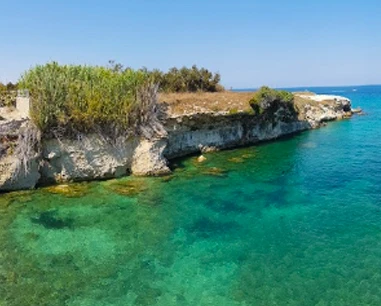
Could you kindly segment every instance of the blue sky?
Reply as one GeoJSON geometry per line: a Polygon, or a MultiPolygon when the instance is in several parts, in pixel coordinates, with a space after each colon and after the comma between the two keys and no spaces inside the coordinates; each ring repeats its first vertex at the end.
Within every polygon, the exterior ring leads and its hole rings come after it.
{"type": "Polygon", "coordinates": [[[240,88],[255,87],[266,84],[273,87],[296,86],[381,84],[381,5],[379,0],[314,0],[268,0],[264,1],[246,0],[227,1],[203,0],[148,0],[102,1],[94,0],[38,1],[1,1],[0,15],[1,38],[0,43],[0,82],[16,81],[22,72],[34,65],[54,60],[63,63],[106,65],[110,58],[134,68],[146,67],[165,70],[170,67],[196,64],[222,73],[222,84],[228,87],[240,88]]]}

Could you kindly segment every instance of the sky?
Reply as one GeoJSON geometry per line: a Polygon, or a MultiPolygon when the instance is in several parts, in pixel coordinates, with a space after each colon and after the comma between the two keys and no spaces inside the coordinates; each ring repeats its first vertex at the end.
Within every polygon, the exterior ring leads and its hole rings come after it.
{"type": "Polygon", "coordinates": [[[24,71],[38,64],[54,61],[64,64],[106,65],[110,59],[133,68],[145,67],[166,70],[174,66],[181,67],[195,64],[222,74],[222,84],[229,88],[250,88],[266,85],[274,87],[381,84],[381,3],[377,0],[260,0],[186,0],[109,0],[19,1],[0,0],[0,82],[17,81],[24,71]]]}

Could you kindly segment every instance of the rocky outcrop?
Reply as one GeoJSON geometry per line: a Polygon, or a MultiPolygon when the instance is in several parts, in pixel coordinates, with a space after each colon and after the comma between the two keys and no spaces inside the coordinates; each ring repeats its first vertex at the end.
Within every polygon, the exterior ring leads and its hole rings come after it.
{"type": "Polygon", "coordinates": [[[40,178],[39,167],[39,156],[38,152],[35,152],[33,147],[28,149],[23,146],[25,137],[30,131],[29,121],[24,119],[18,120],[12,119],[0,124],[0,190],[10,190],[29,189],[35,187],[40,178]]]}
{"type": "Polygon", "coordinates": [[[42,143],[43,150],[42,150],[40,171],[41,175],[40,184],[47,184],[59,182],[88,180],[90,179],[97,180],[124,176],[129,172],[131,165],[134,152],[139,143],[137,139],[126,139],[121,137],[116,140],[111,142],[99,135],[92,134],[90,135],[83,135],[77,139],[64,139],[60,140],[56,139],[49,140],[42,143]]]}
{"type": "Polygon", "coordinates": [[[26,166],[20,168],[18,160],[10,148],[18,144],[9,145],[9,138],[13,134],[13,139],[25,121],[0,124],[0,132],[2,139],[0,158],[0,191],[34,188],[38,184],[48,184],[75,181],[105,179],[123,176],[131,173],[135,175],[162,175],[170,172],[166,162],[173,158],[190,154],[253,144],[262,141],[270,140],[309,129],[318,127],[327,121],[345,118],[351,114],[351,108],[350,101],[346,99],[332,99],[320,101],[303,98],[303,103],[298,104],[298,114],[288,114],[281,107],[275,111],[272,117],[265,120],[259,116],[243,112],[231,114],[225,112],[201,113],[172,116],[162,119],[166,132],[164,137],[151,139],[132,137],[123,137],[110,141],[99,135],[83,135],[77,139],[54,139],[42,141],[41,145],[42,151],[32,156],[26,166]],[[8,132],[4,125],[9,124],[8,132]]]}
{"type": "Polygon", "coordinates": [[[14,156],[6,156],[0,160],[0,190],[5,191],[11,190],[15,190],[30,189],[35,188],[41,176],[39,170],[38,158],[35,158],[30,160],[27,166],[27,168],[19,166],[19,160],[14,156]]]}
{"type": "Polygon", "coordinates": [[[137,147],[135,151],[132,159],[131,170],[133,174],[138,176],[155,175],[162,175],[170,173],[170,170],[167,165],[167,161],[163,155],[164,150],[167,145],[167,139],[162,139],[152,140],[142,139],[137,147]]]}
{"type": "Polygon", "coordinates": [[[325,122],[336,120],[350,117],[352,114],[351,105],[351,101],[344,97],[332,95],[310,95],[308,96],[301,96],[304,98],[311,101],[310,105],[305,103],[303,113],[304,117],[310,124],[312,128],[316,128],[325,122]]]}
{"type": "Polygon", "coordinates": [[[192,115],[168,119],[166,123],[166,127],[168,131],[168,144],[164,153],[168,159],[195,153],[208,151],[209,147],[215,150],[223,149],[252,144],[262,141],[275,139],[279,137],[305,130],[311,127],[307,121],[282,122],[283,121],[267,122],[259,122],[255,116],[248,114],[238,114],[229,116],[222,114],[207,115],[203,114],[192,115]]]}

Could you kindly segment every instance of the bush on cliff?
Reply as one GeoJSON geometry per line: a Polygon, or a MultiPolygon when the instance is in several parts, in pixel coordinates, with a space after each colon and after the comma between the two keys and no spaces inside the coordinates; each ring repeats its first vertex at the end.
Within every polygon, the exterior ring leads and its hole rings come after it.
{"type": "MultiPolygon", "coordinates": [[[[32,104],[31,113],[32,120],[42,132],[47,133],[56,130],[89,132],[98,129],[124,130],[135,126],[145,113],[142,108],[147,106],[147,101],[142,101],[142,93],[148,87],[154,88],[149,82],[148,74],[142,71],[135,71],[131,69],[121,70],[116,70],[109,67],[98,67],[67,65],[61,65],[54,62],[35,67],[26,72],[21,78],[20,87],[29,90],[32,104]]],[[[157,98],[153,94],[152,99],[157,98]]]]}
{"type": "Polygon", "coordinates": [[[216,92],[225,90],[219,83],[221,78],[219,73],[214,73],[214,74],[207,69],[203,68],[198,68],[195,64],[191,68],[183,67],[180,69],[175,68],[171,68],[167,73],[163,73],[157,70],[151,71],[150,73],[153,78],[160,84],[160,90],[164,92],[216,92]]]}
{"type": "Polygon", "coordinates": [[[274,120],[277,112],[279,119],[287,121],[293,119],[297,116],[297,112],[296,108],[294,104],[294,97],[292,93],[287,91],[282,90],[278,90],[272,89],[266,86],[263,86],[255,93],[253,97],[249,102],[253,110],[256,115],[260,115],[266,119],[274,120]]]}
{"type": "Polygon", "coordinates": [[[5,85],[5,84],[0,83],[0,107],[7,106],[14,106],[16,102],[17,90],[18,84],[15,84],[10,82],[5,85]]]}
{"type": "Polygon", "coordinates": [[[137,70],[126,68],[110,60],[108,67],[71,65],[60,65],[55,62],[36,66],[25,73],[21,78],[19,86],[20,88],[29,90],[32,104],[31,111],[31,118],[38,128],[44,133],[49,133],[53,131],[72,131],[87,132],[97,130],[125,130],[142,126],[143,121],[150,123],[152,118],[149,114],[155,111],[157,99],[156,93],[158,89],[164,92],[212,92],[224,89],[219,85],[220,77],[219,73],[214,74],[203,68],[199,69],[195,66],[189,69],[184,67],[180,69],[173,68],[165,74],[159,70],[150,71],[145,68],[137,70]]]}
{"type": "MultiPolygon", "coordinates": [[[[147,74],[152,82],[159,85],[159,91],[167,93],[196,92],[217,92],[224,91],[224,87],[220,83],[221,77],[219,73],[213,73],[205,68],[198,68],[195,64],[191,68],[183,67],[179,69],[175,67],[171,68],[166,72],[164,72],[158,69],[149,70],[145,67],[139,70],[141,72],[147,74]]],[[[113,71],[121,72],[125,69],[123,65],[114,61],[109,61],[110,67],[113,71]]]]}

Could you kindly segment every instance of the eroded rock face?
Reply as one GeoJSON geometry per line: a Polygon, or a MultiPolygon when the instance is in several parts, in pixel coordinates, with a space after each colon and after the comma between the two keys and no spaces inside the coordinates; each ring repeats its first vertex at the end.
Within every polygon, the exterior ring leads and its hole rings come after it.
{"type": "Polygon", "coordinates": [[[164,175],[170,173],[170,170],[167,165],[167,161],[164,157],[163,153],[165,148],[167,145],[167,139],[150,140],[142,139],[136,149],[133,156],[132,161],[131,170],[133,174],[138,176],[155,175],[164,175]]]}
{"type": "Polygon", "coordinates": [[[39,162],[40,154],[32,148],[27,152],[19,149],[20,141],[21,137],[25,136],[25,131],[30,128],[28,120],[23,119],[19,120],[11,119],[0,124],[0,139],[1,143],[0,150],[0,191],[7,191],[34,188],[40,179],[39,166],[39,162]],[[26,158],[24,161],[24,155],[26,158]]]}
{"type": "Polygon", "coordinates": [[[170,172],[166,160],[176,157],[199,152],[204,152],[252,144],[262,141],[274,139],[282,136],[317,127],[326,121],[344,118],[351,114],[351,103],[346,99],[317,102],[306,103],[299,111],[298,117],[291,117],[279,108],[270,120],[260,120],[254,115],[243,113],[232,115],[225,113],[211,113],[191,114],[166,118],[163,122],[167,135],[161,138],[152,139],[138,138],[119,138],[115,141],[110,142],[97,135],[84,135],[78,139],[53,139],[42,142],[42,152],[31,157],[26,167],[17,167],[18,161],[9,149],[11,146],[8,138],[17,139],[17,133],[27,122],[0,124],[0,135],[2,139],[0,150],[0,191],[34,188],[38,184],[46,184],[76,181],[102,179],[119,177],[131,173],[138,176],[147,175],[163,175],[170,172]]]}
{"type": "Polygon", "coordinates": [[[54,139],[43,142],[43,148],[41,165],[40,169],[41,175],[41,179],[40,183],[45,184],[60,182],[111,178],[124,176],[128,173],[132,162],[133,154],[138,144],[137,139],[129,139],[119,138],[112,143],[97,135],[83,135],[80,139],[74,140],[66,139],[60,140],[54,139]]]}
{"type": "MultiPolygon", "coordinates": [[[[351,106],[351,102],[349,99],[338,96],[321,95],[326,98],[330,96],[331,100],[325,100],[321,101],[318,105],[305,105],[304,114],[305,119],[309,122],[312,128],[318,128],[322,123],[335,120],[346,118],[350,117],[352,115],[351,106]]],[[[311,96],[314,97],[320,97],[319,95],[317,96],[311,96]]]]}
{"type": "Polygon", "coordinates": [[[39,172],[39,168],[38,159],[31,159],[28,164],[26,169],[23,167],[18,167],[18,159],[13,156],[8,156],[1,159],[0,162],[0,191],[10,191],[15,190],[30,189],[34,188],[37,184],[41,176],[39,172]]]}
{"type": "Polygon", "coordinates": [[[60,182],[90,180],[114,178],[124,176],[130,173],[140,176],[145,175],[159,175],[166,174],[170,172],[162,153],[166,145],[166,139],[160,139],[150,140],[134,138],[125,139],[121,137],[112,143],[104,139],[97,135],[84,135],[81,139],[75,140],[51,140],[43,142],[43,147],[42,160],[40,169],[41,175],[41,179],[40,183],[45,184],[60,182]]]}
{"type": "Polygon", "coordinates": [[[164,154],[169,159],[190,154],[201,152],[205,152],[203,148],[212,148],[216,150],[252,144],[262,141],[274,139],[311,128],[309,121],[300,121],[284,122],[280,121],[270,122],[258,122],[257,118],[248,114],[242,114],[234,116],[228,116],[224,115],[218,116],[210,116],[206,119],[206,115],[200,114],[198,115],[189,116],[186,118],[171,118],[167,120],[166,127],[169,134],[168,141],[168,145],[165,150],[164,154]]]}

